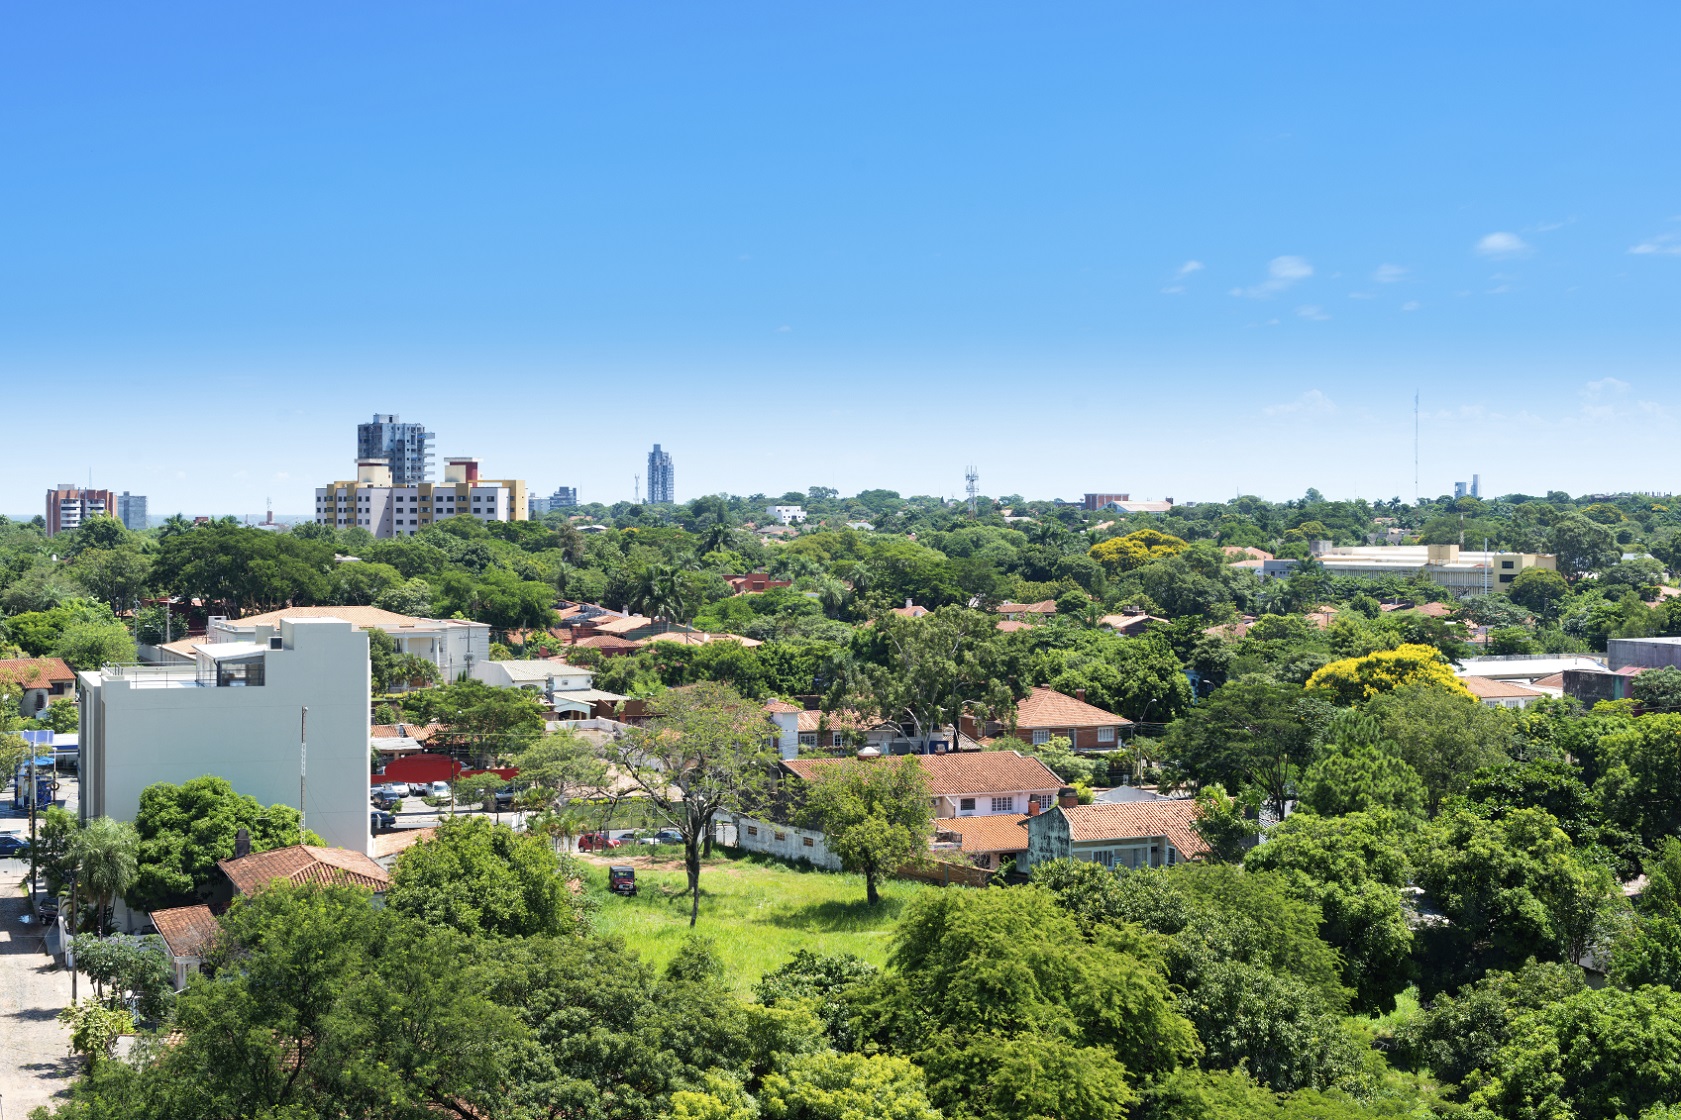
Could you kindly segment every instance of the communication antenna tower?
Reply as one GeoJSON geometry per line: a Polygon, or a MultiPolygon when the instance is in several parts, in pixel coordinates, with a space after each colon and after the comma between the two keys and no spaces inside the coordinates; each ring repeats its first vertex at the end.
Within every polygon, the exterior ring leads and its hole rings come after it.
{"type": "Polygon", "coordinates": [[[1415,506],[1419,501],[1420,497],[1419,480],[1419,393],[1415,388],[1415,421],[1414,474],[1415,506]]]}
{"type": "Polygon", "coordinates": [[[978,481],[978,468],[972,465],[966,468],[966,490],[972,516],[977,513],[978,481]]]}

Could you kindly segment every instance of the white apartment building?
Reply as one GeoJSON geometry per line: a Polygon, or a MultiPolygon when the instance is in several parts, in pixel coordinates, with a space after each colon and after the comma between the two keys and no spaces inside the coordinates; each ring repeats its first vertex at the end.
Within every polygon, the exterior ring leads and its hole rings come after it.
{"type": "Polygon", "coordinates": [[[801,505],[790,505],[778,504],[767,507],[766,512],[767,517],[773,518],[783,525],[802,523],[806,520],[806,514],[801,505]]]}
{"type": "MultiPolygon", "coordinates": [[[[1328,574],[1374,577],[1393,575],[1409,578],[1421,574],[1435,583],[1464,594],[1504,591],[1520,571],[1533,567],[1556,570],[1556,561],[1553,555],[1465,550],[1454,544],[1340,547],[1324,542],[1311,542],[1311,553],[1328,574]]],[[[1264,579],[1288,575],[1299,563],[1289,559],[1264,560],[1258,575],[1264,579]]]]}
{"type": "Polygon", "coordinates": [[[489,662],[490,626],[482,622],[454,619],[431,619],[404,615],[371,606],[310,606],[287,608],[237,619],[211,615],[204,638],[181,640],[157,647],[163,664],[195,662],[198,643],[250,642],[260,627],[275,628],[283,619],[342,618],[362,630],[378,628],[393,638],[399,654],[414,654],[435,664],[444,683],[475,674],[475,668],[489,662]]]}
{"type": "Polygon", "coordinates": [[[302,618],[256,627],[249,642],[200,642],[193,664],[106,667],[80,673],[80,814],[84,821],[101,815],[132,822],[143,790],[156,782],[179,783],[205,775],[223,777],[239,792],[266,804],[300,805],[300,770],[304,772],[304,824],[331,845],[365,853],[369,850],[369,668],[367,635],[347,620],[332,618],[302,618]]]}
{"type": "Polygon", "coordinates": [[[478,459],[469,457],[447,458],[444,483],[419,482],[404,486],[394,485],[388,460],[380,458],[358,459],[356,480],[337,481],[316,490],[315,522],[340,528],[361,527],[380,539],[412,535],[432,522],[467,514],[485,522],[528,520],[529,506],[525,481],[481,479],[478,459]]]}

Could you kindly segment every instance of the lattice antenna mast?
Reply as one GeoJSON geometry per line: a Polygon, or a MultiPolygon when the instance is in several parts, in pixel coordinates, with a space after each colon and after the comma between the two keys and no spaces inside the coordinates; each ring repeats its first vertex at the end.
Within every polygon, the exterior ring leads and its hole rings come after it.
{"type": "Polygon", "coordinates": [[[972,465],[966,468],[966,488],[971,514],[975,515],[977,511],[978,485],[978,468],[972,465]]]}

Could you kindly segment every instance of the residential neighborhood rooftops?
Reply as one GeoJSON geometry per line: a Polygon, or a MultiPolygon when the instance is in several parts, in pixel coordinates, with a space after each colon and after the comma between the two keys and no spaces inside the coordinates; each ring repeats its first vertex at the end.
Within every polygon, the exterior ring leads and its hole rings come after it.
{"type": "MultiPolygon", "coordinates": [[[[937,755],[908,755],[923,767],[930,794],[936,795],[979,795],[1028,791],[1054,791],[1064,786],[1057,775],[1036,758],[1025,756],[1016,751],[966,751],[937,755]]],[[[854,764],[851,759],[792,759],[781,764],[802,779],[811,780],[830,767],[854,764]]]]}
{"type": "Polygon", "coordinates": [[[293,884],[316,883],[346,883],[379,891],[389,888],[390,876],[368,855],[344,849],[306,845],[296,845],[219,861],[218,865],[239,893],[250,896],[279,879],[293,884]]]}
{"type": "Polygon", "coordinates": [[[9,659],[0,660],[0,681],[12,684],[23,689],[38,689],[49,688],[55,684],[68,685],[75,683],[75,674],[62,659],[53,657],[37,657],[33,658],[9,659]]]}
{"type": "Polygon", "coordinates": [[[1045,686],[1035,686],[1029,695],[1017,704],[1016,726],[1022,729],[1091,727],[1129,725],[1132,721],[1045,686]]]}
{"type": "Polygon", "coordinates": [[[205,946],[217,932],[217,921],[208,906],[199,904],[153,911],[150,915],[151,921],[171,954],[178,957],[200,957],[205,946]]]}
{"type": "Polygon", "coordinates": [[[964,817],[939,818],[934,821],[936,836],[942,833],[956,835],[962,852],[1017,852],[1027,850],[1028,834],[1024,824],[1027,819],[1026,814],[996,814],[964,817]]]}
{"type": "Polygon", "coordinates": [[[1162,835],[1189,859],[1205,855],[1209,847],[1193,827],[1196,816],[1196,803],[1188,799],[1166,799],[1157,801],[1143,801],[1120,803],[1097,803],[1057,808],[1050,811],[1063,813],[1069,824],[1071,838],[1075,843],[1105,840],[1118,837],[1162,835]]]}

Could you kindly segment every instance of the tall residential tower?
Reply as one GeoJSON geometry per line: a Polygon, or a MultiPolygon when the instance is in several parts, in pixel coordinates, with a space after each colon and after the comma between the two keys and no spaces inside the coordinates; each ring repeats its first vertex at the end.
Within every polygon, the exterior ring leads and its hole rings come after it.
{"type": "Polygon", "coordinates": [[[671,454],[663,451],[657,442],[648,456],[647,475],[647,502],[652,504],[665,503],[675,503],[674,470],[671,454]]]}
{"type": "Polygon", "coordinates": [[[392,484],[401,488],[431,481],[434,434],[418,423],[400,423],[397,414],[375,414],[372,421],[358,425],[357,460],[378,458],[386,460],[390,469],[392,484]]]}

